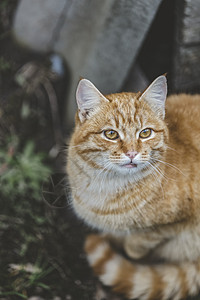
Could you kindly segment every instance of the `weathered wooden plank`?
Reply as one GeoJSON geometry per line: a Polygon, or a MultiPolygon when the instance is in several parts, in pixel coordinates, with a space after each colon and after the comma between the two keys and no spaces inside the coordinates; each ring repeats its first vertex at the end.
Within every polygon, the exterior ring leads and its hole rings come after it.
{"type": "Polygon", "coordinates": [[[198,0],[185,0],[185,5],[183,21],[183,42],[185,45],[189,44],[200,43],[200,1],[198,0]]]}
{"type": "Polygon", "coordinates": [[[173,77],[173,88],[174,92],[187,92],[200,91],[200,16],[200,4],[199,0],[192,0],[194,1],[186,0],[177,0],[176,6],[177,4],[176,26],[175,43],[173,77]]]}
{"type": "Polygon", "coordinates": [[[200,90],[200,45],[195,45],[197,46],[184,47],[180,47],[179,52],[177,56],[177,60],[175,64],[174,71],[174,81],[173,79],[174,87],[176,92],[191,92],[195,91],[200,90]]]}

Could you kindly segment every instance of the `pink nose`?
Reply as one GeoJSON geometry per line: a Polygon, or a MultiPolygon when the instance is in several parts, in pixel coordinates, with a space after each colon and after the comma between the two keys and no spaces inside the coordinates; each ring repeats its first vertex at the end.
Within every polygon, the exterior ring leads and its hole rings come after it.
{"type": "Polygon", "coordinates": [[[134,159],[138,153],[139,152],[133,151],[128,151],[125,155],[129,157],[130,159],[134,159]]]}

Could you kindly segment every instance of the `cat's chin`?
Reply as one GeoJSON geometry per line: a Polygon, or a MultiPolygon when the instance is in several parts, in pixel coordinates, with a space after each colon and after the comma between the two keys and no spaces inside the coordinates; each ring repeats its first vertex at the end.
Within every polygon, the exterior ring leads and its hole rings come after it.
{"type": "Polygon", "coordinates": [[[121,165],[122,168],[137,168],[138,165],[133,163],[131,163],[127,164],[121,165]]]}
{"type": "Polygon", "coordinates": [[[130,174],[130,172],[136,173],[140,171],[142,166],[140,164],[130,163],[126,163],[128,164],[115,165],[115,169],[114,167],[115,171],[116,171],[123,174],[130,174]]]}
{"type": "MultiPolygon", "coordinates": [[[[138,174],[138,175],[146,169],[147,171],[147,164],[143,163],[126,163],[128,164],[115,165],[115,168],[114,168],[116,172],[122,174],[122,175],[126,175],[130,176],[130,172],[131,174],[135,173],[133,174],[138,174]]],[[[143,173],[142,177],[144,175],[143,173]]],[[[148,171],[147,172],[148,174],[148,171]]]]}

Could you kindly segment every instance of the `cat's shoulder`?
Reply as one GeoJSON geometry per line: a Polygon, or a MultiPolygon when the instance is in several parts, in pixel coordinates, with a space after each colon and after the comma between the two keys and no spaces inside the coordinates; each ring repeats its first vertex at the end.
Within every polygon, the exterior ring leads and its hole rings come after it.
{"type": "Polygon", "coordinates": [[[166,107],[168,108],[180,106],[190,106],[192,104],[196,105],[200,105],[200,94],[194,94],[194,95],[182,93],[183,94],[174,94],[167,97],[166,107]]]}
{"type": "Polygon", "coordinates": [[[166,105],[166,115],[171,116],[169,115],[174,116],[174,115],[182,117],[188,117],[188,115],[192,116],[200,117],[200,95],[198,94],[193,95],[189,94],[178,94],[176,95],[171,95],[167,98],[166,105]]]}
{"type": "MultiPolygon", "coordinates": [[[[177,95],[172,95],[167,98],[166,105],[166,117],[165,119],[168,125],[168,129],[172,128],[172,130],[178,130],[178,128],[184,128],[182,127],[189,129],[193,128],[193,132],[194,130],[196,132],[200,130],[200,125],[199,121],[200,117],[200,95],[198,94],[193,95],[189,94],[179,94],[177,95]]],[[[191,134],[191,129],[190,131],[190,136],[191,134]]]]}

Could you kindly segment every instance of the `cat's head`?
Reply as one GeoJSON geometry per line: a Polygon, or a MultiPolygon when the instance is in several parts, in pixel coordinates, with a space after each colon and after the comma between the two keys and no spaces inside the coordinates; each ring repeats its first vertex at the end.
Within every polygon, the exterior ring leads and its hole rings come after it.
{"type": "Polygon", "coordinates": [[[116,172],[123,174],[145,170],[149,168],[153,168],[153,164],[161,159],[166,147],[168,135],[167,127],[164,121],[165,111],[165,103],[167,92],[166,76],[160,76],[142,93],[120,93],[103,96],[100,92],[89,80],[83,79],[80,81],[77,89],[76,96],[78,107],[75,130],[73,136],[73,147],[83,160],[87,161],[90,166],[99,169],[103,169],[116,172]]]}

